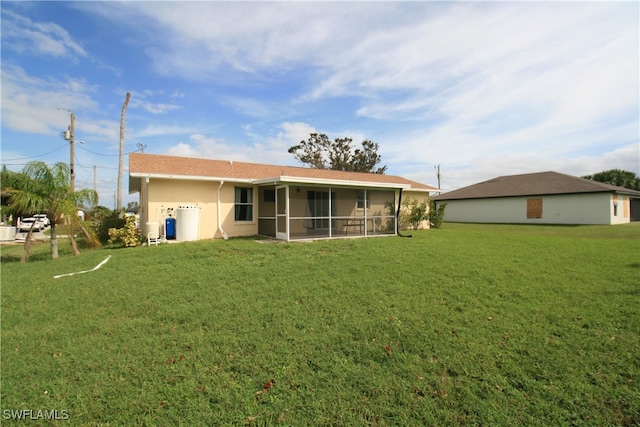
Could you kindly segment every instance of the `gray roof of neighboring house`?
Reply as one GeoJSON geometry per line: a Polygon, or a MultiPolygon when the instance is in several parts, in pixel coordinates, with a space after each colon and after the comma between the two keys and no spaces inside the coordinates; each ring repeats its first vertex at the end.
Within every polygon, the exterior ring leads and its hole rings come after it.
{"type": "Polygon", "coordinates": [[[496,177],[492,179],[433,197],[437,201],[469,199],[548,195],[606,192],[612,192],[640,197],[640,191],[633,190],[621,187],[550,171],[545,172],[496,177]]]}

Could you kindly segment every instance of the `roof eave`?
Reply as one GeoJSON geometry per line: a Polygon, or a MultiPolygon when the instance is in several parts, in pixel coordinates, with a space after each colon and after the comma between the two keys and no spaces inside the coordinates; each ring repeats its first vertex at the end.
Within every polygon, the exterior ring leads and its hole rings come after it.
{"type": "MultiPolygon", "coordinates": [[[[129,173],[130,179],[168,179],[219,182],[224,181],[258,185],[276,183],[287,183],[313,185],[329,185],[350,187],[377,188],[400,189],[426,193],[440,191],[437,189],[433,189],[417,188],[408,183],[396,183],[332,179],[314,178],[287,176],[286,175],[260,179],[242,178],[218,176],[204,176],[154,173],[134,172],[129,173]]],[[[132,192],[140,191],[138,190],[132,192]]]]}
{"type": "Polygon", "coordinates": [[[634,189],[628,192],[610,189],[593,189],[595,190],[566,192],[548,193],[549,192],[541,193],[530,193],[506,195],[492,195],[470,196],[466,197],[462,196],[455,196],[447,198],[446,193],[438,196],[436,196],[436,201],[461,200],[493,199],[500,198],[532,197],[555,196],[577,195],[584,194],[611,193],[615,193],[633,195],[638,195],[638,193],[633,193],[634,189]]]}
{"type": "Polygon", "coordinates": [[[210,181],[214,182],[227,181],[245,183],[253,183],[254,180],[250,179],[242,178],[229,177],[207,176],[183,175],[169,174],[145,173],[133,172],[129,174],[132,178],[165,179],[185,180],[202,181],[210,181]]]}
{"type": "Polygon", "coordinates": [[[278,176],[275,177],[253,180],[253,184],[267,184],[276,182],[283,183],[308,184],[319,185],[329,185],[354,187],[365,187],[370,188],[374,187],[378,188],[409,189],[411,188],[410,184],[372,182],[368,181],[359,181],[332,179],[312,178],[289,176],[278,176]]]}

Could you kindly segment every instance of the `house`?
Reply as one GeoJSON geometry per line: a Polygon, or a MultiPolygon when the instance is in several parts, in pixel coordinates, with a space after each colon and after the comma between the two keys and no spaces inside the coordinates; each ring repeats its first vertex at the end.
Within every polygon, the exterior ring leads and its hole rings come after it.
{"type": "Polygon", "coordinates": [[[433,198],[437,206],[443,203],[447,204],[444,216],[445,220],[451,222],[499,223],[564,224],[618,224],[631,222],[631,200],[640,199],[640,192],[625,188],[554,172],[542,172],[498,177],[437,196],[433,198]]]}
{"type": "Polygon", "coordinates": [[[140,193],[140,219],[144,233],[158,230],[160,234],[178,240],[192,240],[240,236],[263,235],[286,241],[308,239],[394,235],[398,233],[396,208],[403,197],[410,197],[423,201],[428,199],[430,192],[437,192],[436,188],[397,176],[229,161],[134,153],[129,155],[129,193],[140,193]]]}

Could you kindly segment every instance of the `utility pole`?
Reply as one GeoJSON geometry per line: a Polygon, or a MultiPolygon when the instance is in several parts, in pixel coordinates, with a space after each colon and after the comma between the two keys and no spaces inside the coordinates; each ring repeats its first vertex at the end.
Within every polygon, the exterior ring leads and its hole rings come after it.
{"type": "Polygon", "coordinates": [[[144,149],[146,146],[145,144],[141,143],[137,143],[136,145],[140,150],[142,155],[143,153],[144,155],[144,149]]]}
{"type": "Polygon", "coordinates": [[[71,184],[71,190],[72,194],[75,193],[75,179],[74,158],[74,153],[75,131],[75,115],[72,113],[70,113],[70,162],[71,184]]]}
{"type": "Polygon", "coordinates": [[[93,183],[94,191],[96,195],[96,198],[94,208],[96,207],[98,203],[97,190],[97,167],[98,166],[94,165],[93,175],[93,183]]]}
{"type": "Polygon", "coordinates": [[[440,164],[439,164],[436,166],[433,167],[436,168],[437,172],[437,176],[438,188],[439,190],[441,187],[441,179],[440,168],[440,164]]]}
{"type": "MultiPolygon", "coordinates": [[[[125,100],[123,105],[121,114],[120,135],[120,141],[119,164],[117,188],[117,204],[116,209],[120,211],[122,204],[122,178],[123,166],[124,144],[125,117],[126,108],[130,99],[130,92],[127,92],[125,100]]],[[[119,212],[118,217],[122,218],[122,214],[119,212]]]]}
{"type": "Polygon", "coordinates": [[[59,107],[58,110],[64,110],[70,113],[70,125],[67,131],[63,132],[63,138],[70,142],[70,184],[71,192],[74,193],[75,191],[75,164],[74,160],[75,154],[74,155],[75,132],[75,116],[73,112],[69,109],[59,107]]]}

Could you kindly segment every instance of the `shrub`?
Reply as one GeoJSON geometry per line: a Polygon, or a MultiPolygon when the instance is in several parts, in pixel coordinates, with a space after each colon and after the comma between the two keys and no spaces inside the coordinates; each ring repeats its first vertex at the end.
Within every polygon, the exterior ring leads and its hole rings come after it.
{"type": "Polygon", "coordinates": [[[428,219],[427,208],[427,202],[420,202],[416,199],[409,197],[402,201],[399,218],[399,225],[401,229],[419,229],[422,222],[428,219]]]}
{"type": "Polygon", "coordinates": [[[411,198],[407,200],[407,209],[408,221],[412,228],[416,230],[420,228],[422,222],[428,219],[428,206],[426,201],[420,202],[416,199],[411,199],[411,198]]]}
{"type": "Polygon", "coordinates": [[[133,216],[127,216],[123,228],[110,228],[108,231],[110,243],[119,242],[125,247],[133,247],[138,246],[143,242],[143,237],[140,229],[136,227],[136,218],[133,216]]]}
{"type": "Polygon", "coordinates": [[[440,228],[444,220],[444,214],[447,203],[442,203],[436,210],[436,206],[434,201],[430,199],[430,207],[428,215],[428,219],[431,227],[434,228],[440,228]]]}
{"type": "Polygon", "coordinates": [[[107,243],[110,239],[109,230],[113,228],[120,228],[124,227],[125,223],[124,219],[118,217],[118,212],[98,205],[92,212],[92,227],[101,243],[107,243]]]}

